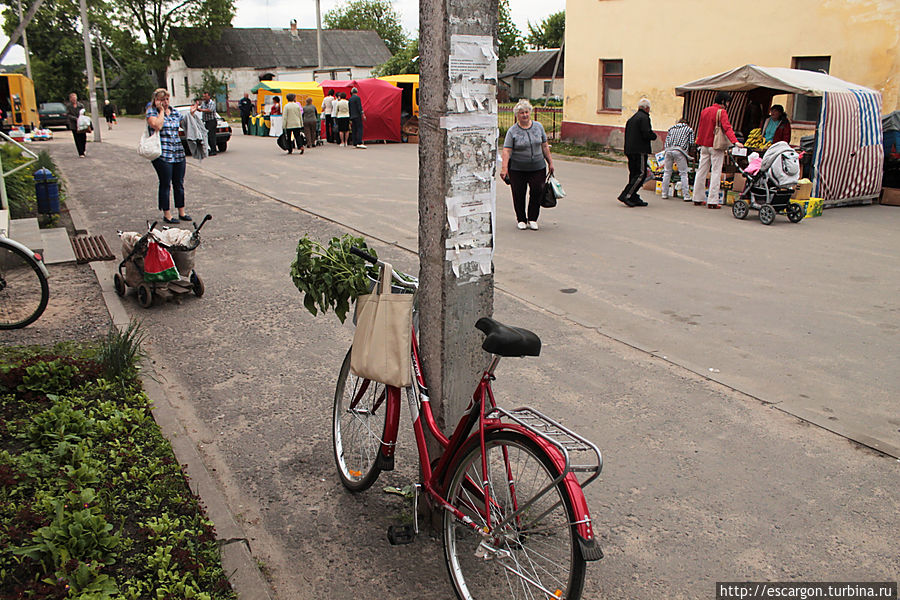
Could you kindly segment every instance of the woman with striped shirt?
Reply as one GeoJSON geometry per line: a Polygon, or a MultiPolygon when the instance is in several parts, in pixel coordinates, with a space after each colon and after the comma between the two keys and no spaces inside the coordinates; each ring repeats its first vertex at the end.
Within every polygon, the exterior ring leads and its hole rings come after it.
{"type": "MultiPolygon", "coordinates": [[[[150,105],[145,113],[148,126],[159,133],[162,153],[158,158],[152,161],[159,179],[158,198],[158,208],[163,211],[164,223],[177,224],[180,220],[191,221],[191,217],[186,214],[184,206],[184,188],[183,184],[186,165],[185,153],[179,135],[179,128],[186,117],[169,106],[169,94],[165,88],[159,88],[153,92],[150,105]],[[170,206],[170,186],[174,194],[174,203],[179,217],[172,217],[170,206]]],[[[190,108],[191,113],[196,113],[198,108],[196,100],[190,108]]]]}

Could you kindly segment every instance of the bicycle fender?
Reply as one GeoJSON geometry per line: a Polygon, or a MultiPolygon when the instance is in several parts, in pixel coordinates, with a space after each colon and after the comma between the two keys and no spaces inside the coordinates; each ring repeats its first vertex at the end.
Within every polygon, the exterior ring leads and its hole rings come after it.
{"type": "Polygon", "coordinates": [[[5,236],[2,238],[4,243],[19,249],[26,253],[26,255],[35,261],[38,265],[45,278],[49,278],[49,272],[44,264],[42,259],[39,259],[31,249],[19,242],[5,236]]]}
{"type": "MultiPolygon", "coordinates": [[[[592,522],[586,500],[581,486],[574,473],[570,472],[563,478],[563,483],[571,499],[577,525],[578,541],[584,559],[588,561],[598,560],[603,557],[602,551],[595,538],[592,522]]],[[[559,449],[550,442],[523,426],[513,423],[495,423],[486,425],[485,431],[502,430],[512,430],[528,437],[550,456],[559,472],[563,471],[566,461],[559,449]]]]}

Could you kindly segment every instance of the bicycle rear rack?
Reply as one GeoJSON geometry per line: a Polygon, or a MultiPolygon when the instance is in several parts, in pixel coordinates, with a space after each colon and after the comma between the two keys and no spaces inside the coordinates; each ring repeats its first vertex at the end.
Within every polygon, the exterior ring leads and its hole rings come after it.
{"type": "Polygon", "coordinates": [[[578,481],[583,489],[599,477],[603,464],[601,452],[595,444],[540,412],[530,407],[523,407],[508,411],[497,406],[488,414],[486,418],[506,418],[530,431],[558,448],[565,460],[565,468],[560,478],[565,477],[569,472],[576,473],[591,474],[583,481],[578,481]]]}

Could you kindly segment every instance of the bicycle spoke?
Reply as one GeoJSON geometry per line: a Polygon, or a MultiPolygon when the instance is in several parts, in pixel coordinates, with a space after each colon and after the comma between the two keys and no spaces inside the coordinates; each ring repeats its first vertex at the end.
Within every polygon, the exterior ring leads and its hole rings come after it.
{"type": "Polygon", "coordinates": [[[535,444],[518,432],[494,432],[485,439],[487,470],[482,474],[480,445],[470,448],[452,478],[448,493],[449,502],[483,528],[487,516],[490,509],[491,527],[487,537],[445,515],[445,550],[451,575],[459,597],[465,600],[492,597],[506,597],[541,600],[556,598],[578,599],[583,584],[584,562],[575,546],[575,528],[571,505],[551,459],[535,444]],[[484,490],[479,482],[485,481],[491,504],[486,507],[484,490]]]}

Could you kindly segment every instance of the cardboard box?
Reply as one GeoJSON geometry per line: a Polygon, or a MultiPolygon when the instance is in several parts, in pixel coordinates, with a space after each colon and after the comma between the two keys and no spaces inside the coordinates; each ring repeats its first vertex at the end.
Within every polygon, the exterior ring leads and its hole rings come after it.
{"type": "Polygon", "coordinates": [[[728,190],[726,194],[725,201],[726,205],[732,206],[736,200],[740,197],[740,192],[736,192],[732,190],[728,190]]]}
{"type": "Polygon", "coordinates": [[[792,199],[800,200],[804,200],[809,199],[812,189],[812,182],[808,179],[801,179],[798,183],[797,187],[793,195],[792,194],[792,199]]]}
{"type": "Polygon", "coordinates": [[[883,188],[881,193],[880,204],[894,206],[900,206],[900,189],[896,188],[883,188]]]}
{"type": "Polygon", "coordinates": [[[804,219],[822,216],[823,212],[823,199],[819,198],[810,198],[802,200],[791,199],[792,203],[800,204],[804,210],[804,219]]]}
{"type": "Polygon", "coordinates": [[[737,174],[734,179],[731,190],[738,192],[742,192],[745,188],[746,179],[743,175],[737,174]]]}
{"type": "Polygon", "coordinates": [[[410,143],[418,144],[419,139],[418,135],[408,135],[407,138],[407,142],[410,143]]]}
{"type": "Polygon", "coordinates": [[[642,189],[649,191],[655,191],[657,183],[662,184],[653,178],[649,179],[643,184],[642,189]]]}

